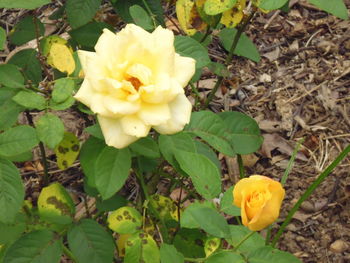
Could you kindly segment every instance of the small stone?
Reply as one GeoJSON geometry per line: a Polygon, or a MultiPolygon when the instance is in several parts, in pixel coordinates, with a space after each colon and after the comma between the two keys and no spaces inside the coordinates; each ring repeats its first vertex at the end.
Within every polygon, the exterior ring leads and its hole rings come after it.
{"type": "Polygon", "coordinates": [[[335,241],[330,245],[330,250],[335,253],[341,253],[347,250],[348,246],[348,244],[344,241],[340,239],[335,241]]]}
{"type": "Polygon", "coordinates": [[[315,207],[314,206],[311,202],[307,201],[304,201],[301,205],[301,209],[308,213],[311,213],[315,211],[315,207]]]}

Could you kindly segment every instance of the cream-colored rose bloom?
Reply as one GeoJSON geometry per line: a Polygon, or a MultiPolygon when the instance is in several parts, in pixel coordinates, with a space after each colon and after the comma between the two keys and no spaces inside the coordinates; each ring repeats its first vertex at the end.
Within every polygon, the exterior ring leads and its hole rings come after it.
{"type": "Polygon", "coordinates": [[[107,144],[119,148],[125,147],[140,138],[146,136],[152,127],[161,134],[171,134],[181,131],[185,125],[189,122],[192,108],[191,104],[184,94],[184,88],[195,72],[195,59],[181,56],[174,51],[174,36],[172,32],[159,26],[154,32],[150,33],[135,25],[129,24],[116,35],[105,28],[95,47],[96,52],[78,51],[79,56],[85,76],[84,81],[75,98],[89,107],[97,116],[107,144]]]}

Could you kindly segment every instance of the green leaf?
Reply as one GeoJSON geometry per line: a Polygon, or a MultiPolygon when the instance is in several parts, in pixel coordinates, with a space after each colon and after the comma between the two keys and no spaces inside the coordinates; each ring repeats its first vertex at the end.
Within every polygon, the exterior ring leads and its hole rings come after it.
{"type": "Polygon", "coordinates": [[[237,0],[207,0],[204,5],[204,10],[206,14],[211,15],[216,15],[221,13],[231,8],[236,4],[237,0]]]}
{"type": "Polygon", "coordinates": [[[230,156],[234,156],[235,152],[233,150],[231,146],[231,142],[227,139],[227,133],[225,130],[225,124],[220,117],[216,114],[212,112],[208,111],[201,111],[192,113],[190,123],[185,128],[185,130],[195,134],[200,137],[208,143],[217,150],[226,155],[230,156]]]}
{"type": "Polygon", "coordinates": [[[18,8],[25,9],[34,9],[42,6],[51,2],[51,0],[15,0],[17,1],[11,0],[0,0],[0,8],[15,8],[20,9],[18,8]]]}
{"type": "Polygon", "coordinates": [[[200,228],[211,235],[216,236],[214,237],[229,238],[230,236],[230,229],[228,224],[225,218],[221,215],[213,208],[211,208],[203,206],[197,206],[192,208],[189,212],[193,218],[198,224],[200,228]]]}
{"type": "MultiPolygon", "coordinates": [[[[120,15],[123,20],[127,23],[133,23],[133,20],[130,14],[130,7],[134,5],[138,5],[147,10],[144,4],[143,0],[142,0],[114,1],[112,0],[113,7],[114,7],[118,15],[120,15]]],[[[160,0],[147,0],[147,4],[152,13],[155,15],[155,20],[156,18],[157,23],[165,27],[165,25],[163,15],[163,8],[160,0]]]]}
{"type": "Polygon", "coordinates": [[[113,262],[114,250],[115,246],[114,241],[111,235],[107,233],[105,229],[96,222],[90,219],[83,219],[80,223],[69,230],[67,236],[69,246],[72,252],[77,259],[77,263],[83,263],[87,262],[92,263],[113,262]]]}
{"type": "Polygon", "coordinates": [[[19,105],[12,100],[12,97],[16,95],[17,91],[17,90],[10,88],[9,88],[4,87],[0,88],[0,130],[4,130],[12,126],[17,120],[19,114],[23,109],[23,107],[19,105]]]}
{"type": "Polygon", "coordinates": [[[126,244],[126,251],[124,261],[124,263],[133,263],[137,262],[152,263],[160,263],[160,256],[158,247],[156,243],[152,237],[146,233],[142,232],[140,233],[136,233],[127,239],[126,244]]]}
{"type": "Polygon", "coordinates": [[[62,141],[64,134],[64,126],[60,118],[55,115],[51,113],[47,113],[42,116],[39,119],[36,124],[36,128],[37,134],[39,139],[50,148],[53,149],[62,141]]]}
{"type": "Polygon", "coordinates": [[[72,199],[69,194],[61,184],[57,183],[52,184],[43,188],[39,196],[38,201],[38,208],[39,214],[42,219],[51,223],[60,224],[70,224],[75,213],[75,206],[72,199]]]}
{"type": "Polygon", "coordinates": [[[97,169],[95,169],[95,165],[98,157],[101,153],[104,148],[107,147],[104,141],[96,138],[94,137],[90,137],[82,146],[80,154],[80,162],[85,176],[86,176],[87,180],[87,184],[91,187],[96,188],[95,176],[95,171],[97,171],[97,169]]]}
{"type": "Polygon", "coordinates": [[[160,156],[159,148],[157,143],[150,137],[144,137],[135,142],[129,146],[132,151],[140,155],[145,156],[149,158],[159,158],[160,156]]]}
{"type": "Polygon", "coordinates": [[[108,227],[112,230],[120,234],[132,234],[140,230],[140,228],[142,224],[142,217],[140,213],[134,208],[132,207],[125,206],[120,208],[109,214],[107,221],[108,223],[108,227]]]}
{"type": "Polygon", "coordinates": [[[216,154],[212,149],[211,147],[204,143],[200,141],[196,140],[194,140],[197,152],[197,153],[201,154],[205,156],[209,159],[217,166],[220,171],[221,169],[221,164],[216,154]]]}
{"type": "Polygon", "coordinates": [[[92,126],[86,127],[84,131],[97,138],[101,140],[104,140],[104,137],[100,126],[98,123],[93,125],[92,126]]]}
{"type": "Polygon", "coordinates": [[[18,213],[15,217],[15,221],[10,223],[11,224],[0,223],[0,244],[7,244],[11,243],[19,238],[21,235],[26,229],[26,218],[24,214],[18,213]]]}
{"type": "Polygon", "coordinates": [[[333,1],[325,0],[308,0],[308,1],[321,9],[334,15],[342,19],[349,19],[347,7],[345,5],[343,0],[331,0],[333,1]]]}
{"type": "Polygon", "coordinates": [[[182,56],[189,57],[191,57],[196,60],[196,69],[200,69],[204,67],[210,63],[211,62],[208,53],[207,49],[197,41],[194,39],[188,36],[175,36],[175,38],[174,43],[176,52],[182,56]]]}
{"type": "MultiPolygon", "coordinates": [[[[247,58],[255,62],[259,62],[260,60],[260,55],[256,47],[253,42],[249,39],[247,35],[243,33],[238,41],[237,45],[233,53],[239,56],[242,56],[247,58]]],[[[219,36],[221,42],[224,48],[228,51],[229,51],[232,45],[235,36],[237,32],[237,29],[233,28],[224,28],[224,29],[220,31],[219,36]]]]}
{"type": "Polygon", "coordinates": [[[129,10],[130,14],[135,24],[145,29],[146,30],[153,30],[154,28],[154,26],[151,18],[145,9],[138,5],[134,5],[129,8],[129,10]]]}
{"type": "Polygon", "coordinates": [[[6,32],[1,26],[0,29],[0,50],[4,50],[5,46],[6,38],[6,32]]]}
{"type": "Polygon", "coordinates": [[[160,135],[158,141],[160,150],[165,159],[178,171],[180,172],[182,171],[178,163],[175,158],[175,150],[182,150],[190,152],[196,152],[196,148],[194,142],[194,140],[187,134],[181,133],[181,132],[174,135],[160,135]]]}
{"type": "Polygon", "coordinates": [[[16,45],[22,45],[33,39],[38,35],[38,37],[43,36],[44,34],[45,29],[43,24],[41,23],[39,19],[35,17],[30,15],[23,18],[16,24],[9,34],[9,38],[10,42],[16,45]]]}
{"type": "Polygon", "coordinates": [[[73,29],[81,26],[86,24],[92,20],[99,8],[101,3],[101,0],[67,0],[66,7],[66,11],[69,23],[73,29]]]}
{"type": "Polygon", "coordinates": [[[234,252],[228,251],[221,251],[219,252],[214,254],[207,258],[204,262],[207,263],[226,263],[230,262],[239,263],[244,263],[246,262],[243,257],[239,254],[235,254],[234,252]]]}
{"type": "Polygon", "coordinates": [[[25,125],[21,125],[10,129],[0,134],[0,155],[7,157],[9,157],[23,153],[28,151],[38,144],[38,140],[37,135],[35,129],[29,126],[25,125]]]}
{"type": "Polygon", "coordinates": [[[81,46],[83,47],[92,49],[96,44],[98,39],[102,33],[104,28],[106,28],[112,31],[113,32],[115,31],[111,25],[101,22],[99,22],[93,21],[76,29],[69,31],[69,35],[81,46]]]}
{"type": "Polygon", "coordinates": [[[46,108],[46,101],[44,97],[32,91],[21,91],[17,93],[12,99],[14,101],[18,104],[28,109],[35,109],[42,110],[46,108]]]}
{"type": "Polygon", "coordinates": [[[288,0],[261,0],[259,5],[259,9],[260,8],[267,10],[273,10],[278,9],[285,5],[288,0]]]}
{"type": "Polygon", "coordinates": [[[19,172],[15,165],[11,162],[7,160],[0,158],[0,222],[8,223],[12,223],[15,219],[15,217],[19,211],[23,202],[24,196],[24,189],[19,172]]]}
{"type": "Polygon", "coordinates": [[[37,57],[38,53],[35,49],[24,49],[14,54],[8,62],[10,64],[17,65],[15,66],[19,67],[25,78],[27,82],[28,81],[30,80],[34,85],[38,85],[41,80],[42,82],[42,72],[40,63],[37,57]]]}
{"type": "Polygon", "coordinates": [[[181,253],[176,250],[175,246],[163,243],[162,243],[160,247],[160,257],[161,263],[184,263],[184,257],[181,253]]]}
{"type": "MultiPolygon", "coordinates": [[[[230,225],[229,228],[230,228],[229,232],[231,236],[230,238],[226,238],[227,241],[233,246],[235,246],[243,240],[247,235],[251,234],[252,230],[251,232],[247,227],[240,225],[230,225]]],[[[238,248],[238,252],[248,253],[249,252],[259,247],[261,247],[265,245],[265,241],[262,236],[258,233],[256,232],[250,237],[241,244],[238,248]]],[[[269,262],[279,262],[277,261],[273,261],[273,260],[269,262]]]]}
{"type": "Polygon", "coordinates": [[[259,127],[255,120],[248,116],[242,113],[238,112],[223,112],[218,114],[223,120],[225,124],[227,133],[232,145],[235,152],[241,154],[249,154],[254,152],[259,149],[263,142],[263,137],[261,136],[259,127]]]}
{"type": "Polygon", "coordinates": [[[206,239],[206,234],[202,232],[202,231],[198,229],[194,229],[180,228],[180,229],[176,234],[173,243],[177,250],[186,257],[193,258],[201,258],[205,257],[204,247],[204,243],[206,239]]]}
{"type": "Polygon", "coordinates": [[[0,67],[0,84],[6,87],[15,88],[23,88],[24,86],[24,77],[15,65],[7,64],[1,64],[0,67]]]}
{"type": "Polygon", "coordinates": [[[277,249],[275,249],[269,246],[265,246],[257,249],[251,252],[248,256],[248,262],[251,263],[272,263],[270,262],[279,263],[301,263],[301,262],[298,258],[291,254],[287,252],[281,251],[277,249]]]}
{"type": "Polygon", "coordinates": [[[130,152],[128,148],[121,149],[117,149],[113,147],[105,147],[99,155],[96,161],[95,166],[95,178],[96,186],[101,195],[104,200],[108,199],[114,195],[124,184],[129,174],[129,171],[131,167],[131,157],[130,152]]]}
{"type": "Polygon", "coordinates": [[[57,80],[56,79],[52,94],[52,101],[56,103],[61,103],[68,99],[68,98],[72,96],[72,93],[74,89],[75,85],[75,83],[73,79],[67,78],[62,78],[57,80]]]}
{"type": "Polygon", "coordinates": [[[33,155],[31,151],[28,151],[17,155],[9,156],[5,157],[0,155],[0,158],[4,158],[10,161],[15,162],[21,162],[28,161],[33,159],[33,155]]]}
{"type": "Polygon", "coordinates": [[[99,211],[106,212],[107,212],[119,209],[121,207],[126,206],[128,201],[123,197],[117,194],[106,200],[97,199],[96,203],[96,207],[99,211]]]}
{"type": "Polygon", "coordinates": [[[180,150],[175,150],[175,157],[179,164],[182,170],[183,170],[190,176],[196,190],[202,196],[207,199],[211,199],[216,197],[221,191],[221,178],[220,171],[216,165],[212,162],[205,156],[200,154],[187,152],[180,150]]]}
{"type": "Polygon", "coordinates": [[[72,165],[76,159],[79,153],[80,147],[80,143],[78,139],[74,134],[69,132],[65,132],[62,141],[56,146],[54,150],[56,155],[57,155],[57,161],[58,167],[62,170],[66,169],[72,165]]]}
{"type": "Polygon", "coordinates": [[[54,110],[64,110],[69,108],[75,103],[75,99],[72,97],[68,97],[68,99],[61,103],[58,103],[54,102],[51,98],[49,102],[49,107],[54,110]]]}
{"type": "Polygon", "coordinates": [[[10,246],[5,255],[4,262],[11,263],[36,263],[47,262],[58,263],[60,260],[62,252],[62,242],[58,239],[54,233],[46,229],[34,231],[24,235],[14,243],[10,246]]]}
{"type": "Polygon", "coordinates": [[[224,194],[221,200],[220,205],[220,210],[225,213],[232,216],[240,216],[241,212],[241,209],[234,205],[233,202],[233,192],[234,186],[231,186],[224,194]]]}
{"type": "Polygon", "coordinates": [[[223,64],[215,62],[212,62],[207,66],[210,71],[219,76],[225,77],[229,77],[230,73],[226,66],[223,64]]]}
{"type": "Polygon", "coordinates": [[[184,211],[181,216],[180,223],[182,228],[200,228],[200,226],[198,222],[194,219],[191,213],[192,210],[195,210],[204,207],[212,208],[215,209],[215,205],[211,202],[207,201],[205,201],[202,203],[200,203],[196,201],[188,206],[184,211]]]}

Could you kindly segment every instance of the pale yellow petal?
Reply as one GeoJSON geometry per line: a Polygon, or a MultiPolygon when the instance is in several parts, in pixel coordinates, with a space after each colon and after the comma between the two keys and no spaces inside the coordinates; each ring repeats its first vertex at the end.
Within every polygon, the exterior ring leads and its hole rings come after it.
{"type": "Polygon", "coordinates": [[[111,96],[105,96],[103,102],[106,108],[115,114],[119,114],[128,115],[136,113],[139,109],[140,107],[140,103],[136,102],[131,102],[124,100],[118,99],[111,96]]]}
{"type": "Polygon", "coordinates": [[[168,105],[166,104],[152,104],[142,103],[141,108],[141,109],[138,113],[139,118],[145,123],[145,124],[154,126],[155,125],[159,125],[165,123],[170,119],[171,115],[171,113],[168,105]]]}
{"type": "Polygon", "coordinates": [[[84,104],[89,107],[91,107],[91,105],[92,101],[96,94],[95,93],[88,80],[89,79],[84,79],[84,80],[81,86],[78,91],[75,95],[74,98],[84,104]]]}
{"type": "Polygon", "coordinates": [[[185,87],[188,83],[194,74],[195,72],[195,65],[196,61],[194,59],[187,57],[183,57],[177,54],[176,53],[175,57],[174,77],[175,77],[182,87],[185,87]]]}
{"type": "Polygon", "coordinates": [[[130,144],[134,142],[138,139],[138,137],[129,135],[125,133],[121,125],[120,120],[121,119],[116,119],[103,117],[98,115],[98,120],[107,145],[112,146],[119,149],[126,147],[130,144]]]}
{"type": "Polygon", "coordinates": [[[186,124],[188,124],[190,120],[192,105],[184,94],[179,94],[174,101],[172,101],[169,105],[170,110],[171,114],[171,118],[165,123],[154,127],[155,130],[162,134],[173,134],[178,132],[182,130],[186,124]]]}
{"type": "Polygon", "coordinates": [[[124,132],[129,135],[139,137],[143,137],[147,136],[151,128],[151,126],[150,125],[146,125],[138,116],[134,115],[128,115],[126,116],[121,118],[120,121],[122,127],[124,132]]]}
{"type": "Polygon", "coordinates": [[[117,63],[118,59],[118,55],[120,52],[122,47],[119,46],[118,43],[116,34],[105,28],[102,34],[99,38],[95,46],[95,50],[98,56],[102,58],[103,59],[106,66],[114,65],[117,63]]]}

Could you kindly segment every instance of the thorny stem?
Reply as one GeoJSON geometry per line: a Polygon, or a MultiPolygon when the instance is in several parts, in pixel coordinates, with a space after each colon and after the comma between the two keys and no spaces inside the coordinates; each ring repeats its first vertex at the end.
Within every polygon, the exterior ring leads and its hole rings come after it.
{"type": "Polygon", "coordinates": [[[243,163],[242,156],[239,154],[237,154],[237,160],[239,168],[240,179],[244,179],[242,178],[246,177],[245,171],[243,163]]]}
{"type": "Polygon", "coordinates": [[[166,227],[164,220],[161,217],[158,212],[154,207],[151,201],[148,191],[147,186],[145,183],[144,179],[143,174],[138,171],[135,169],[134,171],[142,189],[147,205],[150,211],[153,215],[155,217],[159,220],[160,224],[159,228],[163,239],[165,243],[169,243],[169,234],[166,227]]]}
{"type": "Polygon", "coordinates": [[[287,216],[283,223],[274,237],[271,244],[274,247],[287,226],[291,220],[296,211],[298,210],[301,205],[314,191],[325,179],[333,170],[347,155],[350,151],[350,145],[348,145],[337,157],[318,177],[307,189],[290,211],[287,216]]]}
{"type": "MultiPolygon", "coordinates": [[[[238,28],[237,32],[235,36],[232,44],[227,57],[225,61],[225,65],[226,65],[232,60],[234,52],[237,46],[239,40],[246,27],[253,17],[256,11],[256,9],[253,9],[253,10],[250,14],[238,28]]],[[[207,108],[208,108],[209,104],[215,95],[216,92],[221,85],[224,79],[224,77],[220,76],[217,81],[214,87],[209,94],[205,103],[204,107],[207,108]]]]}
{"type": "MultiPolygon", "coordinates": [[[[41,155],[41,157],[44,168],[43,184],[44,186],[48,185],[49,181],[48,168],[48,163],[46,157],[46,153],[45,148],[42,142],[39,142],[39,147],[41,155]]],[[[32,127],[35,127],[31,114],[27,111],[25,111],[25,114],[27,119],[29,123],[32,127]]]]}

